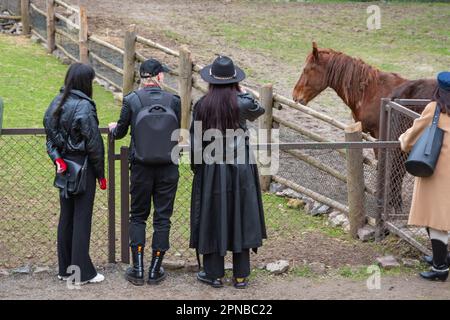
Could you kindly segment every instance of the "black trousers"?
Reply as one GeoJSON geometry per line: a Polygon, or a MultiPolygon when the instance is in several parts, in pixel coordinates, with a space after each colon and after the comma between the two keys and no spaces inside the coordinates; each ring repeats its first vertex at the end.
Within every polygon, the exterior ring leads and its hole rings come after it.
{"type": "Polygon", "coordinates": [[[153,227],[152,250],[167,251],[170,247],[169,242],[169,238],[171,223],[170,219],[172,215],[179,177],[178,166],[173,164],[153,166],[147,166],[139,164],[132,164],[131,169],[131,185],[130,189],[131,197],[130,224],[129,230],[131,247],[145,246],[146,242],[146,222],[150,214],[152,199],[154,204],[153,227]]]}
{"type": "MultiPolygon", "coordinates": [[[[225,273],[224,268],[224,257],[217,253],[203,255],[203,260],[204,270],[206,274],[209,278],[223,278],[225,273]]],[[[250,255],[248,249],[238,253],[233,253],[233,276],[236,278],[247,278],[250,274],[250,255]]]]}
{"type": "Polygon", "coordinates": [[[80,281],[86,281],[91,279],[96,276],[97,272],[91,260],[89,253],[91,230],[91,226],[96,187],[96,180],[93,168],[89,166],[87,177],[87,181],[86,192],[81,195],[71,197],[67,199],[60,195],[60,217],[57,236],[57,246],[59,266],[59,275],[64,276],[68,276],[67,269],[70,266],[79,266],[81,273],[81,277],[80,281]]]}

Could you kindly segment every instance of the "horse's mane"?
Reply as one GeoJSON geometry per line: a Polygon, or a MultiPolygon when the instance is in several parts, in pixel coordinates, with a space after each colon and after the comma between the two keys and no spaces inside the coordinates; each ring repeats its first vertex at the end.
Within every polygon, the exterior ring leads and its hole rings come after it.
{"type": "Polygon", "coordinates": [[[321,53],[325,52],[330,55],[327,70],[328,86],[329,86],[335,89],[348,105],[357,106],[357,101],[362,101],[366,93],[374,92],[378,86],[380,70],[371,66],[360,59],[351,57],[341,52],[338,52],[330,49],[320,50],[321,53]]]}

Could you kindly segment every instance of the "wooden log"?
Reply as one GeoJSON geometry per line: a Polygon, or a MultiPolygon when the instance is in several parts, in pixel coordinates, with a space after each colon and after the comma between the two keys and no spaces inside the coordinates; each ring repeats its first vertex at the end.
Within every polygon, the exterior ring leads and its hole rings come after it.
{"type": "Polygon", "coordinates": [[[66,9],[75,13],[79,13],[80,10],[60,0],[55,0],[55,4],[57,4],[57,5],[65,8],[66,9]]]}
{"type": "Polygon", "coordinates": [[[41,15],[46,17],[46,12],[45,12],[37,7],[34,3],[30,3],[30,8],[34,11],[41,15]]]}
{"type": "Polygon", "coordinates": [[[56,48],[55,33],[55,4],[54,0],[47,0],[47,51],[48,53],[52,53],[56,48]]]}
{"type": "Polygon", "coordinates": [[[87,11],[85,7],[84,6],[80,6],[79,15],[80,26],[79,33],[79,48],[80,62],[86,64],[90,63],[89,62],[88,39],[88,22],[87,11]]]}
{"type": "Polygon", "coordinates": [[[124,74],[124,71],[120,68],[112,64],[95,54],[91,52],[90,55],[90,56],[101,64],[119,74],[122,75],[124,74]]]}
{"type": "MultiPolygon", "coordinates": [[[[364,226],[366,217],[365,208],[365,186],[364,177],[363,156],[362,149],[347,149],[347,188],[349,213],[350,229],[350,233],[353,238],[357,238],[358,230],[364,226]]],[[[357,142],[362,140],[362,126],[360,122],[358,122],[349,126],[345,129],[345,140],[348,142],[357,142]]]]}
{"type": "Polygon", "coordinates": [[[21,18],[23,34],[28,35],[30,34],[30,17],[29,10],[30,0],[21,0],[21,18]]]}
{"type": "Polygon", "coordinates": [[[309,189],[289,180],[284,178],[277,175],[272,176],[273,181],[284,185],[319,202],[325,204],[342,212],[348,214],[350,208],[336,201],[309,189]]]}
{"type": "Polygon", "coordinates": [[[79,40],[75,38],[75,37],[68,33],[60,29],[56,28],[55,33],[58,34],[59,34],[66,38],[75,43],[78,43],[79,41],[79,40]]]}
{"type": "Polygon", "coordinates": [[[125,34],[124,43],[124,48],[125,48],[123,60],[123,97],[132,91],[133,91],[134,87],[135,79],[135,64],[136,42],[136,25],[131,25],[128,29],[125,34]]]}
{"type": "MultiPolygon", "coordinates": [[[[181,100],[182,117],[181,122],[181,129],[189,129],[190,125],[191,118],[192,96],[192,60],[191,53],[186,46],[180,47],[179,64],[179,93],[181,100]]],[[[188,138],[188,137],[182,135],[180,143],[186,143],[188,138]]]]}
{"type": "Polygon", "coordinates": [[[19,21],[23,18],[20,16],[16,16],[4,15],[0,15],[0,20],[10,20],[19,21]]]}
{"type": "MultiPolygon", "coordinates": [[[[325,122],[335,127],[340,129],[345,130],[346,124],[343,123],[336,120],[309,107],[300,104],[279,94],[274,94],[274,100],[300,111],[325,122]]],[[[362,134],[366,140],[374,142],[376,139],[365,133],[362,134]]]]}
{"type": "Polygon", "coordinates": [[[144,45],[149,46],[155,49],[157,49],[166,53],[173,56],[178,57],[180,56],[180,53],[176,51],[166,47],[160,44],[148,39],[144,38],[140,36],[137,36],[136,39],[137,42],[144,45]]]}
{"type": "Polygon", "coordinates": [[[66,17],[60,14],[55,12],[55,18],[59,20],[64,22],[67,26],[72,28],[75,29],[79,30],[80,26],[76,24],[66,17]]]}
{"type": "Polygon", "coordinates": [[[62,52],[62,53],[75,62],[79,60],[78,59],[67,51],[64,47],[58,44],[56,44],[55,48],[56,48],[62,52]]]}
{"type": "Polygon", "coordinates": [[[119,90],[122,91],[122,87],[118,85],[109,79],[105,76],[102,75],[97,72],[96,73],[96,77],[101,79],[102,80],[106,81],[107,83],[119,90]]]}
{"type": "Polygon", "coordinates": [[[89,35],[89,40],[114,51],[122,55],[126,54],[125,53],[124,50],[121,49],[93,35],[89,35]]]}
{"type": "Polygon", "coordinates": [[[427,247],[422,244],[409,234],[392,223],[390,222],[386,222],[386,228],[392,233],[396,235],[400,238],[405,240],[414,247],[420,251],[425,255],[432,255],[432,253],[427,247]]]}
{"type": "MultiPolygon", "coordinates": [[[[259,118],[259,129],[260,131],[259,136],[263,138],[263,141],[259,141],[260,143],[264,143],[268,144],[272,143],[273,112],[273,84],[265,84],[260,89],[260,100],[261,106],[265,109],[265,113],[259,118]]],[[[271,148],[262,148],[259,152],[258,160],[260,167],[260,183],[262,191],[268,191],[272,180],[272,176],[270,175],[271,159],[271,148]]]]}
{"type": "Polygon", "coordinates": [[[47,41],[47,39],[41,35],[35,30],[32,27],[31,32],[31,34],[35,36],[40,39],[43,43],[46,43],[47,41]]]}

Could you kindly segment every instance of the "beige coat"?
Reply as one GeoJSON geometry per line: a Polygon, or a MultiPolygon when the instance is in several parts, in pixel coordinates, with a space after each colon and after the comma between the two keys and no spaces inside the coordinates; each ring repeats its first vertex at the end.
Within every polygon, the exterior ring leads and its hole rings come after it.
{"type": "MultiPolygon", "coordinates": [[[[441,152],[434,173],[431,177],[421,178],[416,177],[415,181],[411,208],[408,225],[430,227],[437,230],[450,231],[450,129],[450,117],[445,114],[441,114],[438,126],[445,131],[441,152]]],[[[431,124],[434,114],[436,106],[436,102],[431,102],[424,110],[420,118],[415,120],[412,127],[399,137],[401,144],[401,149],[406,152],[410,151],[417,140],[427,127],[431,124]]]]}

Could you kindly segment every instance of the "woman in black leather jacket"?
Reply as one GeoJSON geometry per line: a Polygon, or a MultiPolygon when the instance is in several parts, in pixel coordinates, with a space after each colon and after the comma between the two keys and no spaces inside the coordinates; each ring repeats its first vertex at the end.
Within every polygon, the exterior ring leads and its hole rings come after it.
{"type": "Polygon", "coordinates": [[[239,82],[245,78],[244,72],[233,64],[231,58],[219,56],[212,65],[205,67],[201,72],[202,78],[209,83],[209,92],[195,104],[191,132],[191,165],[194,172],[194,177],[191,204],[191,232],[190,247],[196,249],[198,253],[203,255],[204,270],[198,273],[197,279],[214,287],[223,287],[222,279],[224,275],[224,261],[227,251],[233,252],[233,280],[235,288],[246,288],[250,271],[250,249],[256,250],[266,237],[264,215],[257,167],[253,160],[248,140],[247,120],[253,121],[263,114],[264,110],[254,98],[240,89],[239,82]]]}
{"type": "Polygon", "coordinates": [[[78,275],[75,270],[74,279],[83,283],[94,283],[103,281],[105,277],[97,272],[90,258],[89,251],[92,217],[97,179],[102,190],[106,189],[106,181],[104,173],[104,144],[99,130],[96,106],[92,98],[94,71],[90,66],[84,64],[76,63],[71,65],[66,75],[64,87],[48,108],[44,117],[44,125],[47,136],[47,151],[49,156],[54,163],[58,174],[64,174],[68,167],[63,159],[74,161],[82,165],[87,155],[88,163],[86,190],[83,194],[66,196],[61,190],[60,197],[60,218],[58,228],[57,243],[59,267],[58,279],[65,280],[70,276],[68,269],[69,265],[80,269],[78,275]]]}

